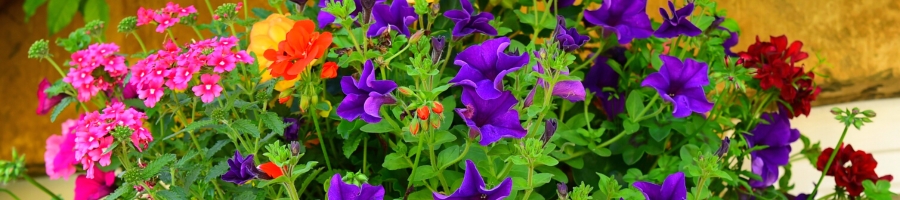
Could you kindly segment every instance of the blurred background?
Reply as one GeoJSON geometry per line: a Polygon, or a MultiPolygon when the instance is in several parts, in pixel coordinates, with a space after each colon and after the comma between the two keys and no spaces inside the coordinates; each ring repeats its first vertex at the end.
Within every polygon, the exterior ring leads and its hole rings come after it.
{"type": "MultiPolygon", "coordinates": [[[[846,141],[859,149],[873,153],[880,162],[877,171],[880,175],[889,174],[900,176],[900,143],[892,141],[900,136],[900,98],[900,65],[896,64],[900,51],[900,1],[888,0],[849,1],[837,0],[757,0],[753,1],[719,0],[719,8],[728,11],[727,17],[735,19],[741,27],[740,43],[731,50],[738,52],[743,51],[759,37],[765,41],[770,36],[787,35],[789,40],[801,40],[804,44],[804,50],[810,53],[812,59],[807,59],[807,67],[815,66],[817,59],[825,59],[829,65],[816,68],[818,75],[817,82],[823,89],[810,116],[794,119],[793,126],[814,140],[821,140],[823,148],[833,146],[840,135],[842,126],[832,119],[828,109],[835,106],[843,108],[857,106],[863,109],[874,109],[878,114],[874,123],[859,131],[851,130],[846,141]]],[[[34,16],[26,21],[24,8],[25,0],[4,0],[0,5],[0,60],[0,143],[0,159],[10,160],[12,148],[26,155],[29,173],[36,177],[44,176],[43,156],[47,136],[60,133],[62,121],[77,117],[73,109],[64,110],[55,123],[51,123],[48,116],[39,116],[34,113],[37,107],[37,85],[44,77],[51,81],[61,78],[49,63],[27,58],[28,47],[39,38],[51,41],[51,52],[60,64],[70,55],[60,47],[52,45],[55,40],[84,25],[85,21],[81,12],[75,14],[70,24],[57,33],[51,35],[47,25],[47,5],[39,6],[34,16]]],[[[134,15],[139,7],[162,8],[169,1],[157,0],[105,0],[109,10],[105,41],[119,44],[122,52],[138,52],[140,48],[134,39],[117,33],[115,27],[123,17],[134,15]]],[[[796,192],[810,192],[819,174],[807,161],[795,162],[793,181],[797,184],[796,192]]],[[[74,176],[67,181],[38,178],[38,182],[47,183],[51,190],[71,199],[74,186],[74,176]]],[[[25,199],[49,199],[24,181],[5,186],[25,199]],[[30,193],[38,196],[22,196],[30,193]]],[[[165,36],[146,26],[136,30],[149,48],[159,48],[165,36]]],[[[200,23],[211,20],[205,2],[201,0],[171,0],[183,6],[194,5],[200,13],[200,23]]],[[[179,43],[187,42],[196,35],[189,27],[175,26],[173,30],[179,43]]],[[[660,20],[658,8],[666,6],[666,0],[649,0],[647,10],[651,17],[660,20]]],[[[271,9],[265,0],[250,0],[246,6],[271,9]]],[[[210,0],[214,6],[233,1],[210,0]]],[[[833,188],[834,182],[826,180],[823,188],[833,188]]],[[[891,191],[900,192],[900,184],[895,183],[891,191]]],[[[3,192],[0,199],[10,198],[3,192]]]]}

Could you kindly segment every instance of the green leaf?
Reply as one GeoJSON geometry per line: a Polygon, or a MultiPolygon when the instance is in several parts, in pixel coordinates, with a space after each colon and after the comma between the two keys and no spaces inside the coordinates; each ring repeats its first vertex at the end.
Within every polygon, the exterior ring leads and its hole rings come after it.
{"type": "Polygon", "coordinates": [[[361,142],[364,135],[360,134],[352,135],[349,139],[344,141],[342,149],[345,157],[348,158],[357,150],[361,142]]]}
{"type": "Polygon", "coordinates": [[[143,179],[148,179],[152,177],[157,175],[162,167],[175,160],[176,156],[173,154],[166,154],[162,156],[157,158],[148,164],[141,172],[143,174],[141,174],[143,179]]]}
{"type": "Polygon", "coordinates": [[[423,166],[418,166],[415,170],[414,174],[413,174],[409,177],[409,181],[416,182],[429,179],[435,176],[436,175],[434,170],[432,166],[428,165],[421,165],[423,166]]]}
{"type": "Polygon", "coordinates": [[[208,120],[203,120],[194,122],[189,124],[183,129],[180,131],[178,131],[178,133],[185,132],[190,132],[203,127],[214,124],[215,122],[212,120],[206,119],[208,120]]]}
{"type": "Polygon", "coordinates": [[[637,132],[639,130],[640,126],[639,124],[632,121],[632,119],[628,119],[623,121],[623,125],[626,134],[629,134],[637,132]]]}
{"type": "Polygon", "coordinates": [[[106,26],[110,26],[110,11],[109,7],[105,1],[106,0],[86,0],[83,6],[83,18],[85,22],[89,22],[95,20],[99,20],[105,22],[106,26]]]}
{"type": "Polygon", "coordinates": [[[339,124],[337,128],[337,130],[342,139],[348,139],[350,136],[350,134],[356,131],[361,127],[367,124],[361,120],[356,120],[352,121],[342,120],[339,124]]]}
{"type": "Polygon", "coordinates": [[[438,86],[431,90],[431,92],[433,96],[437,96],[448,89],[453,84],[443,84],[445,85],[438,86]]]}
{"type": "Polygon", "coordinates": [[[386,133],[394,131],[394,129],[386,120],[382,120],[381,122],[373,124],[369,124],[363,125],[360,129],[361,131],[369,133],[386,133]]]}
{"type": "Polygon", "coordinates": [[[410,168],[411,167],[408,162],[403,156],[403,155],[395,153],[391,153],[386,156],[382,165],[382,167],[383,167],[389,170],[395,170],[399,169],[410,168]]]}
{"type": "Polygon", "coordinates": [[[528,163],[528,161],[523,157],[519,155],[515,155],[508,157],[507,162],[511,162],[516,165],[527,165],[528,163]]]}
{"type": "Polygon", "coordinates": [[[252,191],[247,191],[243,192],[239,195],[234,198],[237,200],[253,200],[257,199],[257,197],[256,192],[252,191]]]}
{"type": "Polygon", "coordinates": [[[284,133],[284,130],[285,126],[281,117],[280,117],[274,112],[267,112],[266,114],[262,116],[263,118],[263,123],[273,132],[280,135],[284,133]]]}
{"type": "Polygon", "coordinates": [[[78,10],[80,1],[76,0],[49,0],[48,6],[47,10],[51,12],[48,12],[47,25],[50,36],[60,31],[67,26],[71,21],[78,10]]]}
{"type": "Polygon", "coordinates": [[[127,182],[125,183],[124,183],[120,186],[112,193],[105,197],[104,199],[117,199],[126,192],[130,190],[133,190],[133,186],[132,188],[127,182]]]}
{"type": "Polygon", "coordinates": [[[739,32],[741,31],[736,21],[737,20],[735,20],[731,18],[727,18],[718,26],[723,27],[731,31],[732,32],[739,32]]]}
{"type": "Polygon", "coordinates": [[[175,165],[175,168],[180,168],[182,167],[192,159],[196,156],[200,154],[199,153],[197,150],[193,149],[189,151],[183,156],[179,160],[175,165]]]}
{"type": "Polygon", "coordinates": [[[55,120],[62,111],[63,110],[71,103],[74,101],[74,97],[70,97],[63,98],[59,104],[57,104],[53,111],[51,115],[51,122],[55,122],[55,120]]]}
{"type": "Polygon", "coordinates": [[[535,168],[535,170],[540,171],[538,172],[553,174],[552,179],[560,182],[565,183],[569,182],[568,179],[567,175],[560,169],[556,167],[546,166],[540,166],[535,168]]]}
{"type": "Polygon", "coordinates": [[[455,159],[460,156],[461,153],[459,147],[454,145],[455,146],[450,146],[441,151],[438,156],[438,162],[440,166],[442,166],[446,165],[451,162],[455,159]]]}
{"type": "Polygon", "coordinates": [[[554,158],[548,155],[544,155],[542,156],[536,160],[538,162],[536,163],[542,164],[548,166],[555,166],[560,162],[554,158]]]}
{"type": "Polygon", "coordinates": [[[626,100],[626,106],[627,112],[632,120],[642,116],[637,116],[644,108],[644,94],[641,93],[640,90],[633,90],[635,91],[631,91],[626,100]]]}
{"type": "Polygon", "coordinates": [[[650,136],[655,140],[660,142],[664,140],[670,134],[671,130],[671,126],[667,125],[663,126],[650,126],[649,129],[650,136]]]}
{"type": "Polygon", "coordinates": [[[231,125],[241,134],[248,133],[254,137],[251,138],[259,138],[260,136],[260,132],[257,126],[253,124],[250,120],[246,119],[240,119],[236,121],[231,125]]]}
{"type": "Polygon", "coordinates": [[[537,173],[539,174],[534,174],[532,178],[532,184],[535,188],[547,183],[549,183],[551,179],[553,176],[553,174],[547,173],[537,173]]]}
{"type": "Polygon", "coordinates": [[[319,163],[316,161],[309,161],[305,164],[300,164],[295,167],[294,168],[292,174],[293,176],[294,174],[294,180],[297,180],[295,179],[301,177],[299,176],[298,176],[306,173],[310,171],[313,167],[317,165],[319,163]]]}
{"type": "Polygon", "coordinates": [[[205,178],[206,181],[210,181],[220,176],[226,172],[229,168],[228,164],[227,164],[226,160],[221,160],[217,165],[210,169],[205,178]]]}
{"type": "Polygon", "coordinates": [[[641,149],[631,148],[624,150],[622,154],[623,160],[627,165],[632,165],[634,164],[642,158],[645,152],[641,149]]]}
{"type": "Polygon", "coordinates": [[[266,19],[270,14],[271,16],[272,12],[268,10],[262,8],[256,7],[257,8],[252,8],[251,10],[257,17],[261,19],[266,19]]]}
{"type": "Polygon", "coordinates": [[[435,135],[435,140],[433,144],[433,145],[437,146],[438,145],[456,140],[456,136],[451,133],[450,131],[442,130],[443,131],[438,131],[434,133],[435,135]]]}
{"type": "Polygon", "coordinates": [[[693,24],[695,25],[701,30],[707,30],[712,23],[715,19],[715,18],[711,16],[701,15],[694,19],[693,24]]]}
{"type": "Polygon", "coordinates": [[[593,152],[598,155],[602,157],[609,157],[611,154],[611,150],[607,148],[603,147],[605,148],[591,148],[592,152],[593,152]]]}
{"type": "Polygon", "coordinates": [[[30,20],[28,19],[35,14],[37,9],[41,6],[46,3],[47,0],[26,0],[23,6],[23,8],[25,12],[25,21],[26,23],[30,20]]]}
{"type": "Polygon", "coordinates": [[[869,199],[890,199],[893,194],[890,190],[889,192],[890,185],[889,181],[883,180],[878,180],[877,186],[872,180],[864,180],[863,183],[864,191],[866,195],[869,199]]]}
{"type": "Polygon", "coordinates": [[[218,142],[206,151],[205,158],[211,158],[216,153],[221,150],[222,146],[223,147],[231,141],[227,139],[223,139],[218,141],[216,141],[218,142]]]}

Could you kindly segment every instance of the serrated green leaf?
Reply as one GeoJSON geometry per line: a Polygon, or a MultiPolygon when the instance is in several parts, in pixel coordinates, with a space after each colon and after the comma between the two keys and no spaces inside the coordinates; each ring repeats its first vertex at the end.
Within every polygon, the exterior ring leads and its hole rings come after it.
{"type": "Polygon", "coordinates": [[[51,115],[51,122],[55,122],[55,120],[58,116],[68,105],[74,101],[74,97],[66,97],[61,100],[59,104],[57,104],[53,111],[51,115]]]}
{"type": "Polygon", "coordinates": [[[157,175],[162,167],[175,160],[176,156],[173,154],[166,154],[164,155],[159,157],[148,164],[147,165],[141,172],[141,174],[143,179],[148,179],[152,177],[157,175]]]}
{"type": "Polygon", "coordinates": [[[229,167],[226,161],[222,160],[216,165],[208,171],[207,175],[205,178],[206,181],[210,181],[220,176],[225,173],[228,169],[229,167]]]}
{"type": "Polygon", "coordinates": [[[253,124],[250,120],[246,119],[239,119],[232,124],[232,127],[236,129],[239,133],[240,134],[249,133],[252,137],[253,138],[259,138],[260,136],[260,131],[257,126],[253,124]]]}
{"type": "Polygon", "coordinates": [[[256,200],[257,198],[256,192],[254,191],[244,191],[239,195],[234,198],[236,200],[256,200]]]}
{"type": "Polygon", "coordinates": [[[205,158],[210,158],[214,155],[219,151],[227,144],[230,142],[229,140],[225,139],[221,140],[220,140],[214,145],[206,151],[205,158]]]}
{"type": "Polygon", "coordinates": [[[208,119],[206,120],[202,120],[198,121],[188,124],[185,128],[180,131],[176,132],[178,133],[185,132],[190,132],[206,126],[215,124],[216,123],[212,120],[208,119]]]}
{"type": "Polygon", "coordinates": [[[180,168],[182,167],[192,159],[196,156],[200,154],[199,153],[197,150],[191,149],[193,150],[189,150],[175,165],[175,168],[180,168]]]}
{"type": "Polygon", "coordinates": [[[274,112],[267,112],[266,114],[262,116],[263,123],[264,123],[267,128],[268,128],[274,133],[281,135],[284,133],[284,128],[285,126],[282,119],[274,112]]]}
{"type": "MultiPolygon", "coordinates": [[[[123,183],[122,185],[118,187],[115,191],[104,198],[105,199],[117,199],[126,192],[133,189],[128,183],[123,183]]],[[[130,198],[124,198],[127,199],[132,199],[130,198]]]]}
{"type": "Polygon", "coordinates": [[[383,167],[389,170],[394,170],[408,168],[410,167],[409,163],[404,159],[403,155],[395,153],[391,153],[386,156],[382,165],[382,167],[383,167]]]}
{"type": "Polygon", "coordinates": [[[33,16],[38,8],[47,2],[47,0],[26,0],[23,6],[23,7],[25,14],[25,22],[27,23],[29,20],[31,16],[33,16]]]}
{"type": "Polygon", "coordinates": [[[74,0],[49,0],[47,10],[52,12],[48,12],[47,25],[50,36],[60,31],[64,28],[69,25],[74,16],[78,10],[80,1],[74,0]]]}

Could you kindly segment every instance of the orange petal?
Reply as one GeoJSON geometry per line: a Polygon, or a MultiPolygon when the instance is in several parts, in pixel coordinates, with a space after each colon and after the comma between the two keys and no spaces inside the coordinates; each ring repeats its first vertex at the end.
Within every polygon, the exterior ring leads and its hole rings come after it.
{"type": "Polygon", "coordinates": [[[268,162],[258,166],[259,169],[274,179],[279,177],[283,175],[283,173],[282,168],[278,166],[272,162],[268,162]]]}

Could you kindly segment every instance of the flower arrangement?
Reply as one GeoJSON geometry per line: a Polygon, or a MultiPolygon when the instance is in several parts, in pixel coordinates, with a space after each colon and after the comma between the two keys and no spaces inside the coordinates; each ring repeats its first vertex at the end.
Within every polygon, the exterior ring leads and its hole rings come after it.
{"type": "MultiPolygon", "coordinates": [[[[647,0],[551,0],[521,1],[419,0],[290,0],[269,0],[270,8],[247,8],[243,2],[208,5],[209,13],[170,2],[162,8],[141,8],[117,26],[119,32],[135,37],[142,52],[122,52],[116,43],[104,43],[97,34],[105,22],[95,21],[56,42],[71,53],[70,57],[48,54],[49,42],[40,39],[29,50],[29,57],[49,62],[64,79],[40,82],[38,115],[49,114],[52,122],[62,110],[73,106],[81,116],[63,123],[62,134],[47,138],[46,166],[49,177],[67,179],[83,169],[76,179],[76,199],[573,199],[811,199],[815,197],[842,199],[889,199],[892,176],[875,174],[877,163],[870,154],[841,142],[825,151],[791,126],[791,119],[810,114],[810,106],[821,90],[815,83],[815,67],[805,69],[803,43],[780,36],[756,42],[745,51],[732,52],[741,30],[711,0],[669,1],[667,8],[658,8],[664,19],[654,22],[647,14],[647,0]],[[829,175],[838,186],[835,193],[823,194],[818,191],[794,191],[789,183],[792,161],[806,160],[823,172],[817,186],[829,175]],[[145,45],[135,31],[147,25],[168,39],[165,43],[145,45]],[[173,40],[172,26],[191,26],[198,38],[173,40]],[[805,144],[799,154],[792,154],[791,144],[800,140],[805,144]],[[213,21],[203,23],[197,15],[212,15],[213,21]],[[205,38],[201,31],[211,32],[215,37],[205,38]],[[55,64],[62,56],[65,66],[55,64]]],[[[846,128],[860,128],[877,115],[872,110],[836,109],[831,111],[846,128]]],[[[20,158],[1,163],[5,180],[24,175],[20,158]]]]}

